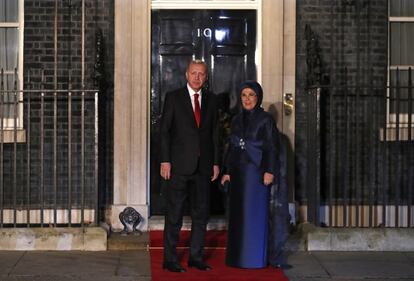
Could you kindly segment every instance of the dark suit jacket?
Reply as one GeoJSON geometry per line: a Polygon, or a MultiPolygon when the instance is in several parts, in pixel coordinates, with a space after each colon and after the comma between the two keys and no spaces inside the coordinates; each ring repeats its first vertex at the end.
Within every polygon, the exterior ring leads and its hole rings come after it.
{"type": "Polygon", "coordinates": [[[196,171],[199,160],[199,171],[204,174],[211,175],[213,170],[213,165],[218,165],[219,161],[218,148],[218,114],[216,98],[212,93],[202,90],[200,127],[198,129],[196,122],[187,86],[166,94],[161,122],[160,142],[161,144],[161,162],[170,162],[172,166],[172,173],[183,175],[191,175],[196,171]]]}

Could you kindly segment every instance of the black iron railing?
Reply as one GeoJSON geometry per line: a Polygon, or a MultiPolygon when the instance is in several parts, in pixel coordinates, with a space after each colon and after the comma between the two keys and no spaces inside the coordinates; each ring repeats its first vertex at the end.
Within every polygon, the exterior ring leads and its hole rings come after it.
{"type": "Polygon", "coordinates": [[[70,89],[62,90],[7,90],[3,87],[0,91],[0,227],[32,226],[70,226],[96,224],[98,219],[98,92],[94,90],[74,90],[70,89]]]}
{"type": "Polygon", "coordinates": [[[308,96],[307,114],[308,130],[308,138],[307,142],[308,156],[307,174],[308,220],[316,224],[337,227],[413,227],[414,151],[414,91],[412,83],[411,69],[407,71],[408,82],[402,83],[397,70],[396,79],[390,79],[392,85],[387,87],[335,85],[314,87],[307,90],[308,96]]]}

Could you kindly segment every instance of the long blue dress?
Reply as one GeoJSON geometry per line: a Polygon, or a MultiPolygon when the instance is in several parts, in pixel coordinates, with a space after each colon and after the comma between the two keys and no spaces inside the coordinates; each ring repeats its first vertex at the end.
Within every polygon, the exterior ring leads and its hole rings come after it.
{"type": "Polygon", "coordinates": [[[268,266],[268,247],[270,187],[263,184],[263,176],[265,172],[272,173],[276,178],[278,171],[278,161],[276,143],[278,132],[272,116],[259,107],[257,107],[251,111],[245,111],[235,116],[232,123],[230,139],[225,168],[230,175],[229,206],[228,237],[226,256],[226,265],[243,268],[262,268],[268,266]]]}

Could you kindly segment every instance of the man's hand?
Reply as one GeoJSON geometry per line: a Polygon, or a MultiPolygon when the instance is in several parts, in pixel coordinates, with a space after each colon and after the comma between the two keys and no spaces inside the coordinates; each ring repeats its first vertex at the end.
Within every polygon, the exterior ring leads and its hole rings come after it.
{"type": "Polygon", "coordinates": [[[219,167],[218,165],[214,165],[213,168],[213,174],[211,178],[211,181],[213,181],[217,179],[219,175],[219,167]]]}
{"type": "Polygon", "coordinates": [[[221,181],[221,185],[224,185],[226,181],[229,181],[230,183],[230,175],[226,174],[222,176],[221,181]]]}
{"type": "Polygon", "coordinates": [[[272,184],[274,178],[273,174],[265,172],[264,175],[263,179],[264,185],[268,186],[268,185],[272,184]]]}
{"type": "Polygon", "coordinates": [[[171,163],[169,162],[162,162],[160,166],[160,173],[161,177],[165,180],[169,180],[171,176],[171,163]]]}

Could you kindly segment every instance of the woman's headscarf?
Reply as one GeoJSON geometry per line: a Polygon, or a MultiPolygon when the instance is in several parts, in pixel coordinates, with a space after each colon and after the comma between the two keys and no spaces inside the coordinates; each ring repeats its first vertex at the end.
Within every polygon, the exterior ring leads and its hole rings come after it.
{"type": "Polygon", "coordinates": [[[252,89],[256,94],[257,98],[257,102],[253,110],[254,110],[260,107],[262,103],[263,97],[263,91],[261,86],[258,82],[250,80],[243,82],[240,86],[239,92],[240,100],[241,102],[241,93],[243,89],[248,88],[252,89]]]}
{"type": "Polygon", "coordinates": [[[247,133],[248,128],[250,123],[251,123],[251,119],[255,112],[262,110],[261,105],[263,97],[263,91],[261,86],[258,82],[249,80],[244,82],[240,85],[239,93],[242,112],[242,121],[243,135],[245,136],[247,133]],[[257,102],[255,106],[252,110],[248,110],[244,109],[242,104],[241,97],[242,90],[246,88],[249,88],[253,90],[256,94],[257,100],[257,102]]]}

